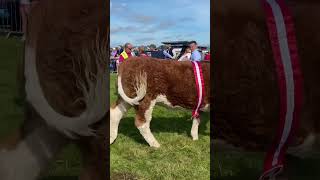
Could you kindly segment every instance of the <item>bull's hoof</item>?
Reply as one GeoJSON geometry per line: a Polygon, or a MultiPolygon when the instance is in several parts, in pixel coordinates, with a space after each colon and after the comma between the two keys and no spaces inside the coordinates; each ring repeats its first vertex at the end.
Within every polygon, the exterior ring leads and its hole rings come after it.
{"type": "Polygon", "coordinates": [[[150,143],[150,147],[157,148],[161,147],[160,146],[160,144],[159,143],[155,141],[155,142],[150,143]]]}
{"type": "Polygon", "coordinates": [[[198,140],[198,136],[192,136],[192,140],[194,141],[198,140]]]}
{"type": "Polygon", "coordinates": [[[195,133],[191,132],[192,140],[195,140],[193,141],[198,140],[198,133],[195,133]]]}

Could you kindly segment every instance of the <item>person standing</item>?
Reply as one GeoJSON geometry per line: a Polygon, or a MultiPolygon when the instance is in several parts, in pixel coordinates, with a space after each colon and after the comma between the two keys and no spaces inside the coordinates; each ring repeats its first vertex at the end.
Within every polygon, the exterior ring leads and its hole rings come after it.
{"type": "Polygon", "coordinates": [[[124,46],[124,50],[123,51],[120,55],[119,59],[119,63],[121,63],[125,60],[134,55],[132,53],[132,48],[133,48],[131,44],[130,43],[126,43],[124,46]]]}
{"type": "Polygon", "coordinates": [[[167,46],[165,49],[164,51],[163,49],[163,54],[165,59],[173,59],[173,56],[169,53],[170,47],[171,46],[167,46]]]}
{"type": "Polygon", "coordinates": [[[204,61],[210,61],[210,57],[211,59],[210,55],[210,51],[208,52],[207,52],[204,58],[204,61]]]}
{"type": "Polygon", "coordinates": [[[198,46],[196,41],[191,41],[189,45],[190,48],[192,53],[191,54],[191,61],[201,61],[201,54],[198,50],[198,46]]]}
{"type": "Polygon", "coordinates": [[[187,47],[184,53],[178,60],[179,61],[185,61],[190,60],[191,56],[191,50],[188,46],[188,49],[187,47]]]}

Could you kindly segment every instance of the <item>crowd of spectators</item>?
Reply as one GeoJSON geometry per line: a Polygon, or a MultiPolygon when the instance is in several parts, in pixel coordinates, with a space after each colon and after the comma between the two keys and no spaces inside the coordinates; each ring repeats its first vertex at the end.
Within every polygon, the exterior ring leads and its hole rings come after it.
{"type": "Polygon", "coordinates": [[[146,57],[155,57],[161,59],[169,60],[186,61],[210,61],[210,51],[204,52],[198,49],[198,46],[196,41],[191,41],[187,47],[181,49],[180,52],[176,52],[174,48],[170,46],[163,46],[160,48],[156,48],[153,46],[138,46],[134,47],[131,43],[127,43],[123,46],[118,46],[110,49],[110,53],[111,57],[110,68],[111,72],[117,72],[117,68],[119,64],[126,60],[127,58],[135,56],[146,57]]]}

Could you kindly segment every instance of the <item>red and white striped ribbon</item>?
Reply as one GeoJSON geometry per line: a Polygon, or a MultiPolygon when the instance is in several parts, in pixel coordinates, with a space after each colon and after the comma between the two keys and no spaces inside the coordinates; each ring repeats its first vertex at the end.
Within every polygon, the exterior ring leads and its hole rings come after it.
{"type": "Polygon", "coordinates": [[[193,111],[192,114],[192,118],[199,118],[199,110],[203,101],[203,98],[205,94],[205,91],[204,82],[202,70],[200,62],[192,61],[191,60],[193,67],[194,73],[196,86],[197,90],[197,94],[198,100],[197,105],[193,111]]]}
{"type": "Polygon", "coordinates": [[[280,114],[279,125],[275,140],[274,141],[265,158],[264,167],[264,171],[260,179],[273,178],[282,171],[284,164],[285,154],[295,131],[298,127],[302,103],[302,75],[300,67],[297,49],[295,33],[292,17],[288,8],[283,0],[262,0],[263,5],[266,15],[267,24],[275,62],[277,71],[280,96],[280,114]]]}

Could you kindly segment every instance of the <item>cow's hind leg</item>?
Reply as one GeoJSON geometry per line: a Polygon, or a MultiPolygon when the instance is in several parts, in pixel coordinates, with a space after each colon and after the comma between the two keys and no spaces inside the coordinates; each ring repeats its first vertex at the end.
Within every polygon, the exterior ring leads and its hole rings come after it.
{"type": "Polygon", "coordinates": [[[156,147],[156,148],[160,147],[160,145],[153,135],[150,128],[150,121],[151,123],[153,109],[156,103],[156,100],[149,100],[151,99],[146,97],[136,108],[136,112],[135,123],[136,126],[139,130],[141,134],[147,142],[151,147],[156,147]]]}
{"type": "Polygon", "coordinates": [[[110,108],[110,144],[112,144],[115,140],[117,138],[118,132],[118,128],[120,121],[126,113],[127,111],[130,107],[130,105],[120,98],[119,98],[116,103],[116,105],[110,108]]]}

